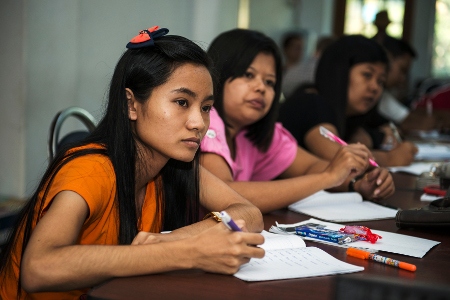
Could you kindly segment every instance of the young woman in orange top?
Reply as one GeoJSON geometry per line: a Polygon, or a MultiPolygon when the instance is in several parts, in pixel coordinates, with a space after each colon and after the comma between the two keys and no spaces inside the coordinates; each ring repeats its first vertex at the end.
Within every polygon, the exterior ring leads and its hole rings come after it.
{"type": "Polygon", "coordinates": [[[199,166],[198,147],[209,125],[209,113],[214,101],[210,61],[205,52],[193,42],[178,36],[166,36],[168,29],[155,27],[143,31],[127,45],[128,49],[117,63],[110,86],[108,106],[104,117],[94,132],[84,141],[65,149],[55,157],[21,215],[14,231],[0,258],[0,299],[79,299],[90,287],[110,278],[162,272],[177,269],[199,268],[206,271],[228,274],[234,274],[241,265],[253,257],[264,257],[264,250],[253,246],[263,243],[263,237],[259,233],[263,228],[262,216],[259,210],[217,178],[199,166]],[[233,232],[211,218],[198,222],[200,205],[211,211],[225,210],[237,220],[243,232],[233,232]],[[168,234],[159,234],[162,230],[172,232],[168,234]]]}

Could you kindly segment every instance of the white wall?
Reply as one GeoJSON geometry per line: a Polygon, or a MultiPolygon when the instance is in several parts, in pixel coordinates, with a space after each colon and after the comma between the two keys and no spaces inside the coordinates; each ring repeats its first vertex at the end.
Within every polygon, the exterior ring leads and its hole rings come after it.
{"type": "Polygon", "coordinates": [[[332,25],[334,4],[333,0],[254,0],[250,2],[250,28],[264,32],[271,37],[280,45],[283,34],[288,30],[300,30],[307,33],[305,55],[306,56],[314,52],[315,45],[318,38],[323,35],[330,35],[332,32],[332,25]]]}
{"type": "Polygon", "coordinates": [[[300,21],[301,25],[308,33],[308,42],[307,46],[306,53],[310,54],[314,53],[317,41],[319,37],[332,34],[332,26],[334,7],[334,0],[318,0],[314,1],[305,1],[301,2],[301,12],[300,21]]]}
{"type": "MultiPolygon", "coordinates": [[[[115,64],[124,50],[126,43],[142,29],[157,25],[169,28],[171,33],[185,36],[194,40],[206,49],[209,43],[219,32],[236,27],[237,19],[238,0],[132,0],[128,1],[90,0],[1,0],[0,5],[0,23],[3,29],[3,41],[0,45],[1,55],[0,88],[2,92],[0,98],[0,139],[5,142],[0,143],[0,194],[19,196],[27,196],[36,186],[47,165],[47,140],[50,123],[56,112],[69,106],[81,106],[91,112],[98,120],[101,116],[108,84],[115,64]]],[[[78,122],[69,121],[69,126],[79,128],[78,122]]]]}
{"type": "Polygon", "coordinates": [[[426,1],[414,1],[414,12],[413,19],[414,21],[412,31],[411,43],[417,52],[417,56],[412,65],[410,82],[411,86],[421,79],[424,79],[431,76],[431,58],[433,50],[433,36],[434,30],[435,8],[435,0],[428,0],[426,1]],[[420,23],[416,21],[420,19],[420,23]]]}
{"type": "MultiPolygon", "coordinates": [[[[67,1],[53,0],[36,0],[32,1],[19,1],[25,9],[26,18],[23,24],[25,31],[23,37],[25,41],[26,83],[18,86],[26,86],[26,106],[22,109],[23,115],[18,120],[25,121],[25,131],[22,135],[27,147],[17,147],[25,151],[24,157],[16,157],[16,153],[12,152],[3,155],[8,162],[12,157],[24,166],[24,172],[14,174],[14,180],[21,178],[17,187],[7,190],[0,181],[0,192],[17,195],[28,194],[35,188],[47,165],[47,141],[48,131],[52,118],[59,110],[71,106],[80,106],[91,112],[99,120],[101,116],[109,81],[116,63],[125,48],[126,43],[142,29],[157,25],[169,28],[170,33],[185,36],[196,41],[206,49],[211,39],[219,32],[236,27],[238,0],[225,1],[215,0],[136,0],[130,1],[88,0],[67,1]]],[[[77,122],[73,121],[73,127],[78,127],[77,122]]],[[[2,170],[2,176],[9,175],[2,170]]]]}
{"type": "Polygon", "coordinates": [[[250,28],[263,32],[271,37],[279,44],[282,34],[288,29],[300,29],[299,24],[293,23],[296,21],[295,17],[298,13],[295,6],[291,5],[289,1],[258,0],[250,1],[250,28]]]}
{"type": "Polygon", "coordinates": [[[24,110],[26,85],[25,76],[24,47],[24,1],[18,1],[11,0],[7,1],[0,1],[0,28],[2,28],[2,42],[0,42],[0,88],[0,142],[0,194],[15,195],[20,195],[24,194],[25,180],[25,114],[24,110]]]}
{"type": "MultiPolygon", "coordinates": [[[[239,0],[23,0],[0,0],[0,23],[3,33],[0,45],[0,62],[2,66],[0,73],[0,141],[0,193],[16,196],[27,196],[35,187],[47,165],[47,143],[48,129],[54,115],[60,110],[69,106],[82,106],[100,119],[108,85],[113,69],[127,42],[142,29],[157,25],[169,28],[170,33],[185,36],[197,42],[206,49],[213,38],[219,33],[237,27],[239,0]]],[[[333,0],[251,0],[250,28],[260,30],[273,37],[277,43],[282,32],[292,28],[306,29],[312,38],[331,33],[333,5],[333,0]],[[298,6],[292,6],[296,1],[298,6]]],[[[414,20],[422,21],[423,16],[428,28],[431,24],[426,10],[430,11],[428,1],[415,1],[418,11],[414,20]]],[[[428,32],[421,23],[415,26],[414,43],[420,45],[428,32]]],[[[429,67],[423,62],[414,65],[415,74],[424,75],[423,69],[429,67]]]]}

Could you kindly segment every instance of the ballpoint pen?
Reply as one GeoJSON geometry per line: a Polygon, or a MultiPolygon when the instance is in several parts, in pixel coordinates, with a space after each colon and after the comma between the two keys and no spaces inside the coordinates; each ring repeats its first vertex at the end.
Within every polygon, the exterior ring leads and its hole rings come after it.
{"type": "MultiPolygon", "coordinates": [[[[329,139],[340,144],[341,145],[345,146],[348,144],[343,140],[341,139],[323,126],[320,126],[319,130],[320,132],[320,134],[329,139]]],[[[369,162],[372,166],[376,167],[380,167],[379,166],[374,160],[370,159],[369,158],[369,162]]]]}
{"type": "Polygon", "coordinates": [[[402,143],[402,138],[400,136],[398,129],[395,124],[391,121],[390,123],[389,121],[389,125],[392,131],[394,136],[396,139],[398,143],[402,143]]]}
{"type": "Polygon", "coordinates": [[[372,253],[368,252],[358,249],[352,248],[348,248],[347,251],[347,255],[358,258],[363,259],[368,259],[376,261],[382,263],[400,268],[405,270],[412,271],[412,272],[416,271],[416,266],[412,264],[407,263],[396,260],[372,253]]]}
{"type": "Polygon", "coordinates": [[[242,231],[236,224],[233,220],[228,214],[226,211],[221,211],[220,213],[221,217],[221,221],[225,224],[226,227],[233,231],[242,231]]]}

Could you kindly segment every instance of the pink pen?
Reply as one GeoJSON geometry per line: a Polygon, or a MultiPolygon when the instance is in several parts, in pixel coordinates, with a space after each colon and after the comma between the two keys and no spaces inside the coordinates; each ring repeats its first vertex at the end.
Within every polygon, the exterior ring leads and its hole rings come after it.
{"type": "MultiPolygon", "coordinates": [[[[320,132],[323,136],[344,146],[348,144],[333,133],[322,126],[320,126],[319,130],[320,132]]],[[[380,167],[379,166],[374,160],[370,159],[369,158],[369,162],[372,166],[376,167],[380,167]]]]}

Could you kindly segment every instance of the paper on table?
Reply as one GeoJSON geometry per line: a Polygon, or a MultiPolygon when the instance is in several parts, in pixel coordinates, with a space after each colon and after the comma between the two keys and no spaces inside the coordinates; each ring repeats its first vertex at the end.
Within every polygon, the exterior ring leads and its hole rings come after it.
{"type": "Polygon", "coordinates": [[[403,172],[415,175],[419,175],[425,172],[429,172],[435,164],[436,163],[424,162],[415,162],[413,163],[412,163],[408,166],[401,166],[389,167],[388,170],[394,173],[397,172],[403,172]]]}
{"type": "Polygon", "coordinates": [[[288,248],[299,248],[306,247],[306,245],[304,241],[300,236],[290,235],[291,238],[287,238],[286,236],[279,235],[268,232],[264,230],[260,233],[263,235],[265,239],[264,243],[260,247],[266,250],[272,250],[288,248]]]}
{"type": "Polygon", "coordinates": [[[431,201],[429,202],[442,198],[442,196],[432,195],[424,193],[424,194],[421,195],[420,200],[423,201],[431,201]]]}
{"type": "Polygon", "coordinates": [[[343,193],[329,193],[325,191],[320,191],[316,193],[288,206],[289,209],[293,211],[309,215],[313,217],[328,221],[341,222],[363,221],[380,219],[395,218],[397,211],[396,209],[389,208],[367,201],[363,201],[362,196],[358,193],[353,192],[343,193]]]}
{"type": "Polygon", "coordinates": [[[415,160],[430,160],[437,161],[446,159],[450,159],[450,147],[445,145],[429,143],[424,143],[426,144],[416,144],[418,151],[415,157],[415,160]]]}
{"type": "Polygon", "coordinates": [[[266,250],[265,257],[261,259],[256,259],[252,258],[249,263],[242,265],[238,272],[234,276],[242,280],[249,281],[278,280],[281,279],[298,278],[348,273],[361,271],[365,268],[346,263],[335,258],[319,248],[313,247],[306,247],[304,242],[299,236],[291,235],[278,235],[262,231],[265,238],[265,243],[260,246],[266,250]]]}
{"type": "MultiPolygon", "coordinates": [[[[383,238],[376,241],[378,242],[372,244],[366,241],[357,241],[347,244],[340,245],[335,243],[325,243],[336,246],[346,247],[354,247],[367,249],[372,252],[374,250],[383,251],[421,258],[432,248],[441,242],[411,236],[371,229],[372,232],[381,236],[383,238]]],[[[338,230],[346,225],[321,221],[316,219],[310,218],[312,219],[293,224],[277,224],[278,228],[293,227],[298,226],[303,224],[312,223],[326,225],[325,229],[338,230]]],[[[304,239],[319,242],[316,239],[304,238],[304,239]]],[[[270,232],[275,232],[271,228],[270,232]]]]}

